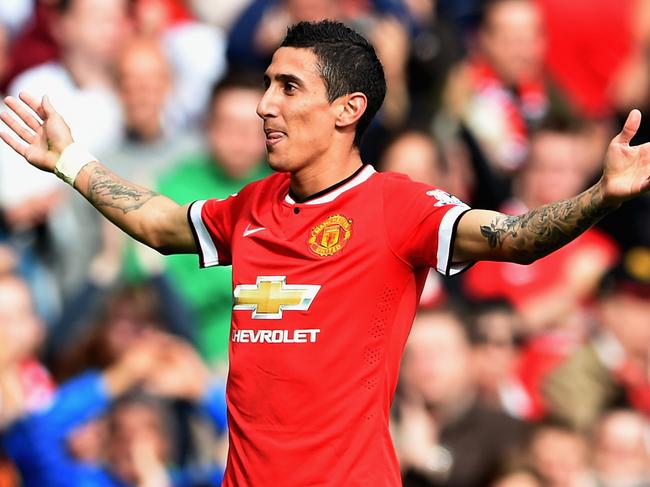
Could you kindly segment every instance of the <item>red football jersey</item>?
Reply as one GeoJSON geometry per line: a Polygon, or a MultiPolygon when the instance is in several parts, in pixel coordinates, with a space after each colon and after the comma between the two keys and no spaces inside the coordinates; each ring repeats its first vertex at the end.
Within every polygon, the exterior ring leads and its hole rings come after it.
{"type": "Polygon", "coordinates": [[[366,165],[349,178],[300,204],[289,196],[289,175],[283,172],[251,184],[225,200],[196,201],[189,209],[189,218],[197,240],[202,266],[232,264],[234,296],[227,391],[230,442],[224,486],[401,486],[399,467],[389,432],[389,409],[398,378],[399,363],[429,266],[449,275],[463,268],[451,265],[451,252],[457,221],[470,208],[445,192],[393,173],[379,173],[366,165]]]}

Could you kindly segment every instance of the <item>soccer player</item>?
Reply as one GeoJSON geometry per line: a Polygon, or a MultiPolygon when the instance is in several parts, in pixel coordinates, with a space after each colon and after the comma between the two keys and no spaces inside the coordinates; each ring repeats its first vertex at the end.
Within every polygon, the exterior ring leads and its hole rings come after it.
{"type": "Polygon", "coordinates": [[[186,207],[117,177],[77,144],[46,96],[40,102],[23,93],[20,98],[38,117],[17,99],[7,98],[6,104],[28,127],[22,125],[5,112],[1,118],[25,144],[6,132],[1,138],[35,167],[57,174],[84,195],[101,213],[133,237],[162,252],[198,253],[201,266],[232,265],[234,302],[229,355],[230,365],[227,389],[230,443],[224,486],[398,486],[401,476],[388,429],[389,408],[397,380],[399,361],[428,267],[452,275],[474,260],[487,259],[529,263],[569,242],[621,203],[649,188],[650,146],[628,146],[639,125],[641,113],[632,110],[623,129],[608,147],[603,177],[597,184],[574,198],[541,207],[516,217],[470,208],[442,190],[390,173],[378,173],[359,159],[358,141],[381,104],[386,89],[381,65],[368,41],[337,22],[298,24],[291,27],[263,77],[267,88],[256,110],[263,121],[269,164],[278,173],[248,186],[225,200],[197,201],[186,207]]]}

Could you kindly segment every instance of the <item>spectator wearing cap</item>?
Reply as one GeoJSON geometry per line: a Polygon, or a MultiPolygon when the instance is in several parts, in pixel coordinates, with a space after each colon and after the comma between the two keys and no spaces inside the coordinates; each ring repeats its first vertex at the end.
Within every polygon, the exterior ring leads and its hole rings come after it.
{"type": "Polygon", "coordinates": [[[547,378],[543,388],[544,396],[550,413],[582,429],[591,428],[606,409],[618,406],[629,406],[645,415],[650,416],[650,385],[647,372],[650,362],[650,253],[647,248],[635,248],[626,252],[620,264],[603,279],[598,306],[599,329],[588,343],[576,351],[547,378]]]}

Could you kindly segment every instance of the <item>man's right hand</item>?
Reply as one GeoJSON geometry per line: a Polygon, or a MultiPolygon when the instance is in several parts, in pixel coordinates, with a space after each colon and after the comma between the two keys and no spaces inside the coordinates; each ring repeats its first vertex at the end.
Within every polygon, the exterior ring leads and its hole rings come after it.
{"type": "MultiPolygon", "coordinates": [[[[99,211],[114,224],[137,240],[162,253],[195,253],[197,249],[187,217],[188,207],[179,204],[144,187],[124,180],[96,161],[76,158],[65,172],[60,167],[57,175],[72,185],[99,211]]],[[[9,128],[9,132],[0,132],[0,138],[32,165],[44,171],[53,172],[62,153],[73,141],[70,129],[61,116],[55,111],[46,95],[40,103],[23,91],[18,99],[7,97],[5,101],[9,110],[1,113],[0,118],[9,128]]]]}
{"type": "Polygon", "coordinates": [[[19,96],[20,100],[13,97],[6,97],[4,101],[14,115],[7,110],[0,113],[0,118],[14,133],[0,132],[0,138],[32,165],[44,171],[53,172],[55,165],[64,149],[74,142],[70,129],[62,117],[55,110],[47,96],[43,97],[40,103],[25,92],[21,92],[19,96]],[[17,121],[22,120],[24,125],[17,121]],[[28,106],[34,113],[27,108],[28,106]]]}

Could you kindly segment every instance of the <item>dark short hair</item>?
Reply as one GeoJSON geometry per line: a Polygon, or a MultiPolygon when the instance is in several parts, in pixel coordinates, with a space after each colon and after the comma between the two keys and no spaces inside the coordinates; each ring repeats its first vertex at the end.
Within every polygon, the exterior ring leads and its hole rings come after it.
{"type": "Polygon", "coordinates": [[[215,101],[220,95],[229,90],[238,89],[250,90],[263,92],[263,85],[261,81],[262,77],[262,73],[258,71],[246,69],[231,69],[227,74],[212,86],[209,99],[209,106],[212,107],[215,101]]]}
{"type": "Polygon", "coordinates": [[[57,11],[62,14],[67,13],[70,9],[72,5],[73,1],[74,0],[59,0],[56,4],[57,11]]]}
{"type": "Polygon", "coordinates": [[[354,145],[359,146],[362,137],[383,102],[386,91],[386,85],[383,68],[371,44],[358,33],[339,22],[326,20],[318,22],[300,22],[290,27],[280,47],[307,48],[312,50],[317,57],[320,74],[324,81],[329,103],[341,96],[355,92],[360,92],[366,95],[368,102],[367,108],[359,120],[355,132],[354,145]]]}

